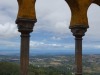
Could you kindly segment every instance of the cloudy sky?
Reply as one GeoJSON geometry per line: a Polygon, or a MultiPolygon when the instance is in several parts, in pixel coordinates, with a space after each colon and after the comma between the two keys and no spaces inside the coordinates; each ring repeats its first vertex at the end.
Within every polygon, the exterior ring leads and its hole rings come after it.
{"type": "MultiPolygon", "coordinates": [[[[30,46],[31,51],[37,50],[46,51],[54,51],[61,50],[70,51],[74,52],[74,38],[71,33],[69,27],[71,16],[70,8],[68,7],[67,3],[63,0],[36,0],[36,9],[37,23],[35,24],[34,31],[31,33],[30,46]]],[[[17,0],[0,0],[0,52],[1,54],[5,52],[6,53],[8,53],[10,50],[19,52],[20,50],[20,34],[17,29],[17,25],[15,23],[16,18],[18,10],[18,7],[17,0]]],[[[93,4],[89,7],[88,11],[89,27],[90,27],[86,33],[86,34],[83,38],[83,51],[88,52],[95,52],[100,53],[100,18],[100,8],[98,5],[94,4],[93,4]]]]}

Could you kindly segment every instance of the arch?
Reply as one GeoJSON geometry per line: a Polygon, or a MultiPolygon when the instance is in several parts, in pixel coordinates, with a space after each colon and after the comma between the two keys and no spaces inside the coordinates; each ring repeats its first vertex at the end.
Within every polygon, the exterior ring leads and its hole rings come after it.
{"type": "Polygon", "coordinates": [[[72,16],[70,24],[70,28],[72,28],[76,26],[80,26],[88,28],[89,27],[88,24],[87,11],[89,6],[91,5],[92,1],[93,0],[65,0],[68,4],[71,10],[72,16]],[[77,18],[76,19],[76,17],[77,17],[77,18]]]}
{"type": "MultiPolygon", "coordinates": [[[[85,31],[86,33],[88,26],[89,28],[88,21],[87,12],[89,7],[93,2],[93,0],[65,0],[68,4],[71,10],[72,15],[71,19],[70,26],[71,31],[75,37],[75,60],[76,68],[75,66],[76,71],[75,75],[82,75],[82,38],[85,34],[85,31]]],[[[100,3],[99,1],[95,1],[95,3],[99,2],[100,3]]]]}
{"type": "Polygon", "coordinates": [[[100,0],[95,0],[92,2],[100,6],[100,0]]]}
{"type": "MultiPolygon", "coordinates": [[[[99,34],[99,31],[96,30],[99,30],[100,28],[99,27],[100,27],[99,24],[100,24],[100,19],[99,18],[100,18],[99,12],[100,13],[100,7],[98,5],[94,3],[91,4],[88,10],[87,15],[88,15],[89,25],[90,25],[90,27],[87,33],[88,36],[90,36],[88,38],[90,37],[91,38],[93,39],[94,37],[97,38],[96,36],[99,34]],[[95,10],[95,11],[94,10],[95,10]],[[97,32],[96,31],[97,31],[97,32]]],[[[87,37],[86,38],[87,38],[87,37]]],[[[98,38],[99,38],[99,37],[98,38]]]]}
{"type": "MultiPolygon", "coordinates": [[[[99,5],[100,1],[98,0],[94,0],[95,1],[91,0],[65,0],[68,4],[71,10],[72,14],[72,16],[70,24],[70,28],[72,32],[75,37],[75,55],[76,61],[75,59],[76,63],[76,75],[82,75],[82,37],[84,36],[87,29],[89,27],[88,24],[87,11],[89,7],[91,4],[92,3],[95,3],[99,5]]],[[[18,26],[19,32],[21,32],[21,60],[22,58],[21,63],[21,75],[27,75],[28,73],[29,56],[29,35],[31,31],[32,33],[34,25],[36,20],[35,9],[35,1],[37,0],[28,0],[30,1],[24,0],[18,0],[19,8],[17,19],[16,24],[17,22],[18,26]],[[22,1],[21,3],[20,1],[21,1],[22,1]]]]}

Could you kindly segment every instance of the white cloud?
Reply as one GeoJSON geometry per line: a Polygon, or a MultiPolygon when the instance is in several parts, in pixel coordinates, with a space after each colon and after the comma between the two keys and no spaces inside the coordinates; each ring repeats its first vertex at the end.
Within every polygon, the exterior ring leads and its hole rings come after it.
{"type": "MultiPolygon", "coordinates": [[[[74,43],[67,43],[63,44],[57,43],[47,43],[40,41],[30,41],[30,46],[31,50],[37,50],[35,49],[42,50],[68,50],[75,51],[75,48],[74,43]]],[[[0,40],[0,46],[4,46],[6,48],[16,48],[20,49],[20,42],[10,41],[4,40],[0,40]]],[[[100,44],[93,44],[87,43],[89,44],[85,43],[87,44],[83,44],[83,52],[84,50],[91,51],[89,50],[93,51],[91,50],[95,51],[93,50],[99,50],[100,48],[100,44]]]]}
{"type": "Polygon", "coordinates": [[[4,24],[0,24],[0,38],[11,38],[19,35],[17,28],[17,25],[11,23],[8,23],[4,24]]]}
{"type": "Polygon", "coordinates": [[[100,49],[100,44],[96,44],[92,43],[93,44],[88,43],[87,45],[87,43],[83,45],[83,49],[88,50],[94,49],[92,50],[100,49]]]}
{"type": "Polygon", "coordinates": [[[15,25],[15,22],[17,14],[18,7],[17,4],[17,0],[11,0],[9,1],[5,0],[1,0],[0,3],[0,38],[10,38],[18,36],[19,32],[18,34],[17,27],[17,25],[15,25]]]}
{"type": "Polygon", "coordinates": [[[39,49],[58,49],[62,47],[60,44],[54,43],[47,43],[35,41],[30,41],[30,46],[32,49],[36,49],[34,48],[39,49]]]}
{"type": "MultiPolygon", "coordinates": [[[[48,43],[35,41],[31,41],[30,43],[30,47],[33,49],[50,49],[57,50],[55,49],[60,50],[60,49],[63,50],[73,50],[74,51],[75,50],[75,46],[74,43],[62,43],[64,44],[56,43],[48,43]]],[[[89,43],[84,43],[83,46],[83,50],[88,50],[95,49],[93,50],[98,49],[100,49],[100,44],[96,43],[97,44],[91,43],[93,44],[89,43]]]]}
{"type": "Polygon", "coordinates": [[[7,47],[10,48],[8,47],[15,48],[19,48],[19,43],[17,42],[10,41],[4,40],[0,40],[0,45],[3,46],[7,47]]]}
{"type": "MultiPolygon", "coordinates": [[[[70,32],[69,26],[70,22],[71,15],[70,8],[69,8],[67,3],[65,1],[57,0],[58,1],[54,0],[37,0],[36,3],[36,9],[37,21],[38,19],[36,26],[35,24],[34,30],[36,31],[40,30],[39,31],[43,30],[54,33],[59,34],[65,34],[70,32]]],[[[4,24],[8,22],[12,23],[12,22],[14,23],[16,19],[18,7],[17,0],[9,0],[11,1],[2,0],[0,3],[0,23],[4,25],[4,24]]],[[[99,27],[100,22],[99,19],[100,17],[99,12],[100,14],[100,10],[99,6],[98,6],[94,4],[92,4],[89,9],[88,11],[89,23],[90,28],[88,29],[87,36],[90,35],[88,36],[92,36],[96,35],[98,38],[98,35],[94,33],[100,33],[96,30],[98,30],[100,26],[99,27]]]]}
{"type": "Polygon", "coordinates": [[[49,43],[42,42],[38,41],[40,42],[36,41],[30,41],[30,46],[32,50],[38,49],[42,50],[40,49],[53,50],[74,50],[74,44],[70,43],[68,44],[54,43],[55,42],[49,43]]]}
{"type": "Polygon", "coordinates": [[[17,0],[11,0],[9,1],[5,0],[1,0],[0,3],[0,23],[3,24],[4,24],[8,22],[14,22],[17,15],[18,6],[17,5],[17,0]]]}
{"type": "MultiPolygon", "coordinates": [[[[38,0],[36,6],[37,13],[37,17],[39,20],[36,25],[35,28],[35,30],[40,30],[38,31],[43,30],[50,32],[55,33],[62,36],[62,34],[64,34],[68,35],[69,33],[71,34],[69,27],[70,22],[71,14],[70,10],[66,2],[64,1],[58,0],[56,3],[56,0],[51,1],[53,0],[48,1],[50,0],[44,0],[42,1],[38,0]]],[[[94,38],[96,41],[97,37],[99,40],[100,35],[97,34],[99,34],[99,30],[100,26],[99,27],[100,21],[100,14],[99,16],[100,11],[100,7],[98,5],[94,4],[92,4],[89,8],[88,12],[89,26],[90,27],[87,31],[86,36],[87,38],[92,39],[94,38]]]]}
{"type": "Polygon", "coordinates": [[[91,38],[97,40],[95,39],[99,40],[100,35],[99,31],[100,33],[99,29],[100,31],[100,6],[98,6],[94,4],[92,4],[89,9],[88,12],[89,26],[90,27],[87,31],[86,36],[88,36],[89,40],[91,38]]]}
{"type": "Polygon", "coordinates": [[[53,40],[61,40],[63,38],[54,36],[50,38],[53,40]]]}
{"type": "MultiPolygon", "coordinates": [[[[56,40],[60,40],[66,37],[65,35],[69,36],[69,32],[71,34],[69,27],[70,22],[71,14],[70,10],[66,2],[62,0],[37,0],[36,3],[36,8],[37,22],[34,28],[34,30],[35,32],[40,31],[40,33],[43,29],[46,32],[50,32],[54,33],[54,35],[55,36],[51,38],[51,39],[56,40]],[[64,36],[65,37],[61,37],[63,36],[64,36]],[[56,37],[55,35],[57,35],[56,37]],[[58,38],[58,34],[59,36],[58,38]]],[[[18,7],[17,4],[17,0],[11,0],[9,1],[5,0],[1,0],[0,3],[0,38],[10,38],[14,37],[19,36],[18,30],[17,29],[17,25],[14,24],[16,23],[14,23],[16,19],[18,7]]],[[[100,40],[99,37],[100,37],[99,32],[100,24],[99,26],[100,22],[100,14],[99,16],[100,11],[100,7],[94,4],[92,4],[89,9],[88,12],[89,24],[90,28],[88,30],[86,34],[86,38],[87,40],[85,41],[89,41],[94,40],[95,43],[95,40],[100,40]]],[[[63,44],[59,43],[55,43],[51,42],[53,43],[38,42],[37,40],[35,41],[31,41],[31,45],[30,43],[31,48],[41,48],[39,49],[43,48],[47,49],[45,48],[63,49],[74,49],[74,44],[65,43],[63,44]]],[[[91,45],[87,45],[86,42],[84,48],[100,48],[100,46],[97,44],[93,44],[93,46],[91,45]]],[[[14,42],[9,42],[5,41],[4,42],[4,44],[1,45],[3,45],[8,44],[6,45],[10,46],[10,43],[11,43],[12,46],[14,43],[14,42]]],[[[2,41],[0,41],[1,42],[3,42],[4,41],[2,41]]],[[[16,44],[14,45],[15,47],[16,45],[16,44]]]]}
{"type": "Polygon", "coordinates": [[[36,8],[37,14],[37,20],[38,20],[36,25],[35,28],[37,30],[43,30],[54,33],[59,34],[64,34],[69,32],[69,28],[68,30],[70,21],[71,14],[70,10],[66,2],[65,1],[57,0],[57,3],[56,0],[51,1],[53,0],[42,0],[44,1],[37,0],[36,8]]]}

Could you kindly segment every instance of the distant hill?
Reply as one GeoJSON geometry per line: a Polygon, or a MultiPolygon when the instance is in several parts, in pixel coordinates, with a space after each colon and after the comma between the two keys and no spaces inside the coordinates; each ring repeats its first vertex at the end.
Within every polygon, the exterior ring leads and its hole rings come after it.
{"type": "MultiPolygon", "coordinates": [[[[31,56],[42,55],[70,55],[71,53],[71,55],[76,53],[72,50],[30,50],[30,54],[31,56]]],[[[19,56],[20,54],[20,50],[0,50],[0,55],[14,55],[19,56]]],[[[84,51],[83,49],[83,54],[100,54],[100,51],[90,51],[92,50],[84,51]]]]}

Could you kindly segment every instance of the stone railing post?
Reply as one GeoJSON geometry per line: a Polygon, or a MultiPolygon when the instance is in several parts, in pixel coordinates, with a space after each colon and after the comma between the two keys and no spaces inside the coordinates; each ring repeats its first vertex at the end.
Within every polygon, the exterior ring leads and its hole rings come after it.
{"type": "Polygon", "coordinates": [[[18,2],[19,8],[17,17],[16,21],[17,27],[18,25],[18,30],[21,34],[21,41],[20,56],[20,75],[28,75],[28,71],[29,61],[29,52],[30,38],[30,34],[33,30],[34,25],[36,21],[35,8],[35,1],[37,0],[17,0],[18,2]]]}

